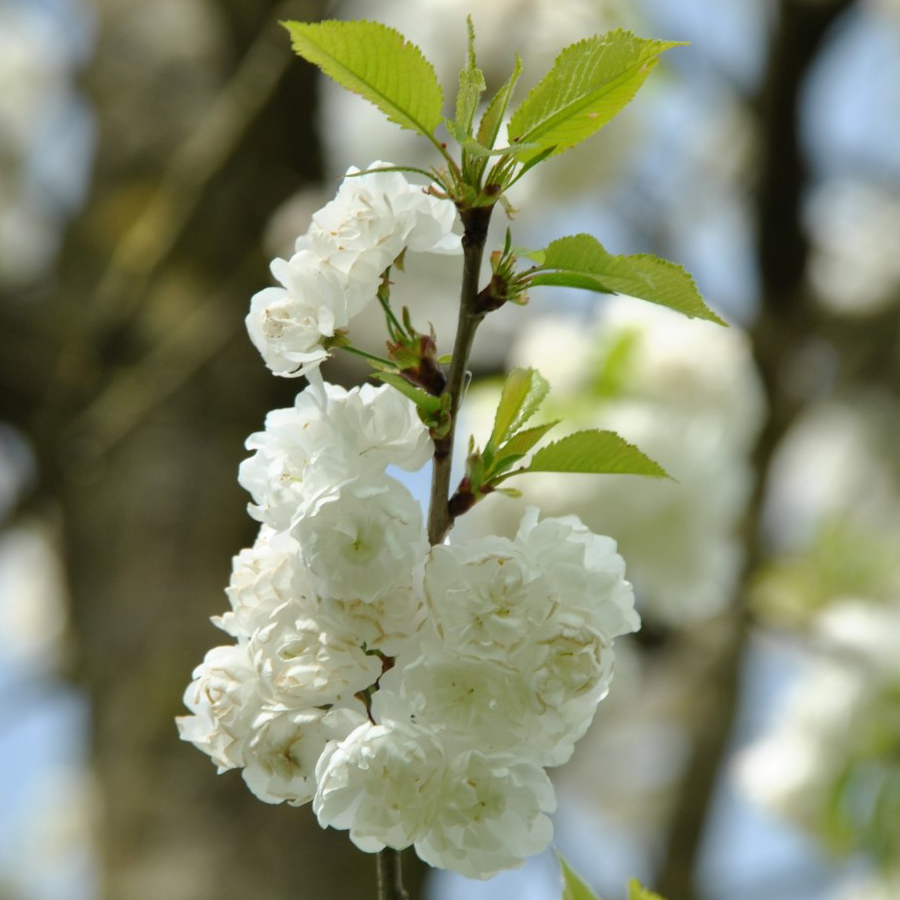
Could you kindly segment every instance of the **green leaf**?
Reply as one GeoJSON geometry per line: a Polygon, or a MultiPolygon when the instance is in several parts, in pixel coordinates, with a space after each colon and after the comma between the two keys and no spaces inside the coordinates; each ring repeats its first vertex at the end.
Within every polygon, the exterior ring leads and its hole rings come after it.
{"type": "Polygon", "coordinates": [[[493,148],[495,142],[505,116],[508,105],[516,84],[520,76],[522,67],[521,59],[517,53],[514,69],[509,79],[497,92],[491,100],[481,120],[476,137],[479,144],[488,148],[493,148]]]}
{"type": "Polygon", "coordinates": [[[495,418],[494,426],[489,443],[490,447],[497,447],[524,424],[537,409],[549,390],[549,384],[536,369],[515,368],[509,373],[504,383],[495,418]]]}
{"type": "Polygon", "coordinates": [[[390,385],[412,400],[416,405],[428,414],[435,414],[441,409],[441,399],[411,384],[398,374],[391,372],[379,371],[372,373],[374,377],[385,383],[390,385]]]}
{"type": "Polygon", "coordinates": [[[443,118],[442,122],[450,135],[457,143],[462,144],[468,141],[477,144],[474,140],[470,138],[466,128],[462,126],[454,119],[443,118]]]}
{"type": "Polygon", "coordinates": [[[528,467],[511,474],[522,472],[546,472],[635,474],[653,478],[665,478],[669,477],[662,467],[613,431],[580,431],[556,441],[537,451],[528,467]]]}
{"type": "Polygon", "coordinates": [[[474,42],[475,38],[474,27],[471,16],[467,16],[468,44],[467,65],[460,72],[456,109],[456,132],[467,137],[471,137],[472,122],[481,96],[486,87],[483,73],[477,66],[474,42]]]}
{"type": "Polygon", "coordinates": [[[529,280],[529,286],[556,285],[581,288],[606,293],[621,293],[662,305],[691,317],[706,319],[722,325],[727,324],[706,306],[690,274],[679,265],[647,254],[616,256],[611,254],[591,235],[583,233],[554,240],[545,250],[525,254],[538,263],[538,269],[529,280]]]}
{"type": "Polygon", "coordinates": [[[551,422],[520,431],[495,452],[488,479],[492,479],[506,471],[518,462],[554,427],[562,420],[556,420],[551,422]]]}
{"type": "Polygon", "coordinates": [[[598,900],[597,896],[589,887],[574,871],[559,851],[554,851],[563,877],[563,891],[561,900],[598,900]]]}
{"type": "MultiPolygon", "coordinates": [[[[509,184],[508,187],[520,180],[525,173],[548,157],[553,155],[555,151],[555,146],[552,146],[544,148],[524,162],[521,168],[509,184]]],[[[535,146],[533,143],[528,145],[518,145],[528,148],[535,146]]]]}
{"type": "MultiPolygon", "coordinates": [[[[594,36],[567,47],[559,55],[550,71],[533,89],[512,117],[509,128],[510,144],[539,142],[542,147],[554,147],[553,155],[573,147],[593,134],[613,118],[631,99],[658,62],[659,54],[682,43],[642,39],[627,31],[621,29],[602,35],[594,36]]],[[[524,162],[536,154],[531,150],[516,155],[524,162]]]]}
{"type": "Polygon", "coordinates": [[[629,891],[628,900],[665,900],[660,895],[643,887],[637,879],[632,879],[629,883],[629,891]]]}
{"type": "MultiPolygon", "coordinates": [[[[554,851],[563,877],[563,891],[561,900],[600,900],[590,888],[574,871],[559,851],[554,851]]],[[[629,889],[628,900],[665,900],[661,896],[643,887],[637,879],[632,879],[629,883],[629,889]]]]}
{"type": "MultiPolygon", "coordinates": [[[[508,155],[511,149],[506,147],[491,149],[481,144],[475,139],[467,136],[460,130],[457,122],[447,119],[442,120],[450,134],[474,159],[486,159],[490,157],[508,155]]],[[[538,145],[529,145],[530,148],[538,145]]]]}
{"type": "Polygon", "coordinates": [[[554,427],[562,420],[555,420],[550,422],[520,431],[512,437],[498,450],[496,456],[498,460],[508,455],[517,455],[521,457],[527,453],[554,427]]]}
{"type": "Polygon", "coordinates": [[[323,72],[344,87],[360,95],[378,107],[392,122],[431,137],[441,120],[443,96],[434,68],[417,46],[408,41],[397,31],[377,22],[327,20],[317,23],[289,21],[282,23],[290,34],[293,48],[298,55],[321,68],[323,72]]]}

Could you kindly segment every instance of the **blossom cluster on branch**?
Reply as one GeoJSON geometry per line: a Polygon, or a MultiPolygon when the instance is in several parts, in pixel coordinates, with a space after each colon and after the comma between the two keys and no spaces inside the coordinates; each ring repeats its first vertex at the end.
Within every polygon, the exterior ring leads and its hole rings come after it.
{"type": "Polygon", "coordinates": [[[348,830],[355,845],[368,852],[412,846],[430,864],[484,879],[548,845],[555,798],[544,768],[564,763],[587,728],[612,679],[614,638],[639,628],[633,594],[613,540],[591,533],[576,516],[539,520],[537,510],[527,509],[516,535],[429,546],[420,505],[387,468],[419,469],[433,451],[432,439],[412,402],[390,386],[345,389],[326,383],[315,369],[328,353],[324,341],[375,296],[384,272],[404,250],[450,251],[454,207],[391,171],[358,175],[352,169],[334,201],[316,215],[295,256],[272,266],[283,287],[267,289],[254,296],[247,329],[273,373],[287,375],[306,373],[310,382],[290,408],[270,411],[264,429],[247,440],[253,455],[240,466],[239,480],[252,497],[249,513],[261,523],[258,541],[235,557],[228,593],[231,609],[213,621],[235,641],[209,651],[184,695],[192,715],[179,718],[180,734],[212,758],[220,772],[239,767],[250,790],[265,802],[311,803],[321,825],[348,830]]]}
{"type": "MultiPolygon", "coordinates": [[[[424,861],[474,877],[487,878],[547,846],[555,796],[545,769],[567,761],[610,686],[615,638],[640,627],[615,541],[595,534],[576,516],[540,519],[537,509],[526,508],[514,535],[448,543],[453,522],[491,494],[518,496],[506,480],[532,473],[630,474],[665,480],[666,470],[619,434],[597,429],[582,430],[538,447],[560,420],[531,423],[551,387],[530,365],[508,373],[489,437],[481,446],[470,440],[462,480],[451,486],[454,441],[475,333],[482,320],[506,303],[524,304],[532,287],[557,286],[637,296],[687,316],[725,324],[703,301],[691,276],[679,265],[645,254],[613,255],[592,234],[565,235],[536,250],[514,246],[511,233],[489,256],[491,275],[485,286],[481,269],[494,208],[513,212],[507,193],[530,169],[590,138],[626,105],[664,53],[678,43],[644,39],[621,29],[564,47],[550,70],[515,110],[509,109],[523,62],[483,105],[487,82],[477,63],[472,19],[453,120],[443,115],[444,92],[425,54],[393,29],[376,22],[285,22],[294,51],[376,106],[389,120],[424,137],[444,162],[426,172],[428,187],[409,184],[400,168],[377,162],[368,171],[351,168],[334,201],[318,212],[290,258],[272,263],[279,286],[255,294],[247,321],[250,337],[275,375],[308,377],[292,409],[274,410],[247,445],[254,455],[240,466],[240,482],[252,494],[251,514],[262,523],[257,543],[236,558],[229,594],[232,609],[215,620],[236,642],[210,651],[184,696],[192,715],[178,720],[182,736],[209,754],[222,770],[242,767],[247,785],[264,801],[312,804],[320,824],[346,830],[357,847],[372,853],[413,847],[424,861]],[[463,254],[457,330],[449,359],[438,355],[436,334],[417,331],[411,311],[391,309],[391,280],[408,252],[454,252],[463,254]],[[346,391],[323,382],[318,366],[337,348],[367,357],[383,387],[346,391]],[[352,346],[349,321],[377,299],[385,316],[386,358],[352,346]],[[417,501],[389,469],[421,467],[431,454],[433,462],[427,530],[417,501]],[[459,145],[458,161],[437,129],[459,145]],[[464,234],[452,234],[457,211],[464,234]]],[[[380,859],[379,898],[404,898],[397,858],[387,851],[380,859]]]]}
{"type": "Polygon", "coordinates": [[[293,256],[288,260],[274,259],[270,270],[281,286],[266,288],[254,295],[246,321],[249,336],[275,375],[303,375],[317,368],[329,355],[324,342],[349,325],[349,321],[375,299],[382,274],[406,248],[414,252],[459,253],[459,240],[451,231],[456,215],[453,203],[433,196],[410,182],[388,162],[374,161],[363,176],[358,168],[350,166],[335,198],[315,214],[308,232],[297,239],[293,256]]]}

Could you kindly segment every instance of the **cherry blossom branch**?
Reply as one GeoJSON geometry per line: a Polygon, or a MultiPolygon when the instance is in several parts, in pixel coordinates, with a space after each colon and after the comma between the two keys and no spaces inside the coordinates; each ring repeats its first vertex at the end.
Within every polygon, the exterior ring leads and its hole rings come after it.
{"type": "MultiPolygon", "coordinates": [[[[448,432],[434,441],[435,448],[428,519],[428,537],[431,544],[441,543],[452,525],[453,518],[448,504],[455,426],[462,396],[468,361],[477,328],[484,316],[484,312],[477,312],[480,271],[490,218],[493,207],[476,207],[460,213],[465,228],[462,240],[464,260],[458,323],[448,379],[444,391],[451,396],[450,412],[451,422],[448,432]]],[[[378,900],[409,900],[409,896],[403,886],[401,852],[386,848],[377,855],[378,889],[378,900]]]]}
{"type": "Polygon", "coordinates": [[[465,231],[462,240],[464,262],[458,325],[447,384],[443,392],[451,396],[450,412],[451,422],[448,432],[442,437],[435,440],[435,448],[428,522],[428,538],[433,545],[441,543],[452,525],[453,518],[448,503],[452,462],[452,452],[457,416],[461,401],[469,357],[476,330],[484,316],[484,312],[479,312],[477,304],[481,266],[488,228],[493,206],[482,206],[460,211],[465,231]]]}

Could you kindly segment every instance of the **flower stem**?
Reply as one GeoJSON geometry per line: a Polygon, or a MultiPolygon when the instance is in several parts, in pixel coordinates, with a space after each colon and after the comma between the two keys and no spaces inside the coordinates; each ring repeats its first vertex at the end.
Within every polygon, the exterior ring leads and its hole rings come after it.
{"type": "Polygon", "coordinates": [[[402,862],[401,851],[385,848],[377,854],[377,868],[378,900],[409,900],[409,895],[403,887],[402,876],[402,862]]]}
{"type": "Polygon", "coordinates": [[[340,345],[339,349],[361,357],[389,368],[395,368],[393,363],[389,360],[367,352],[355,347],[351,345],[340,345]]]}
{"type": "Polygon", "coordinates": [[[386,317],[400,335],[402,335],[406,333],[404,328],[399,321],[390,306],[389,300],[379,291],[378,298],[386,317]]]}
{"type": "Polygon", "coordinates": [[[428,537],[432,545],[441,543],[452,525],[453,520],[448,503],[455,427],[466,375],[468,360],[477,328],[485,314],[477,311],[481,263],[493,206],[469,208],[461,213],[464,229],[462,241],[464,261],[458,325],[447,383],[443,393],[449,393],[451,400],[450,409],[451,425],[446,435],[434,441],[435,447],[428,524],[428,537]]]}

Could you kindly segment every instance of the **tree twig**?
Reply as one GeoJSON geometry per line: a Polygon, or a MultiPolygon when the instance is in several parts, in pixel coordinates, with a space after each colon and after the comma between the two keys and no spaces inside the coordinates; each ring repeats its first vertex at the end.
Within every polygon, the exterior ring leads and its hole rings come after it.
{"type": "Polygon", "coordinates": [[[492,207],[476,207],[461,213],[464,227],[462,242],[464,257],[463,277],[457,331],[448,378],[444,393],[449,393],[451,400],[450,410],[451,422],[448,433],[435,442],[435,448],[428,525],[429,541],[433,544],[441,543],[453,523],[448,504],[455,429],[462,395],[469,357],[476,330],[485,315],[476,311],[481,265],[492,207]]]}
{"type": "Polygon", "coordinates": [[[403,886],[402,873],[402,852],[389,848],[385,848],[377,854],[377,868],[378,900],[409,900],[409,895],[403,886]]]}

